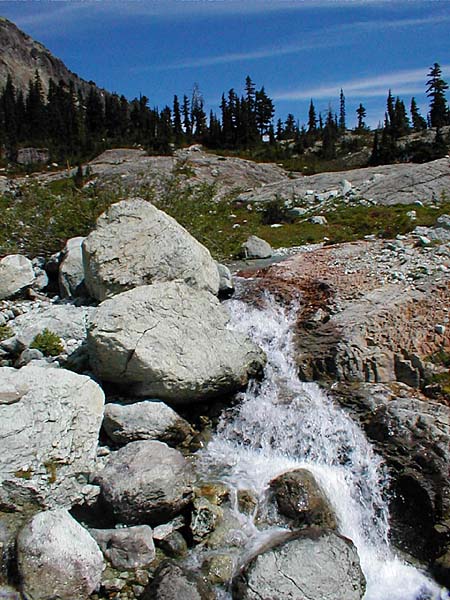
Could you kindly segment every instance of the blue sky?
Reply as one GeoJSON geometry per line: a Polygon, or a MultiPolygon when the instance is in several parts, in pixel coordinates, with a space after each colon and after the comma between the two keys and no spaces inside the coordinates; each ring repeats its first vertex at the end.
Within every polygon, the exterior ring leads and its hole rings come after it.
{"type": "Polygon", "coordinates": [[[306,122],[309,102],[312,97],[317,110],[326,112],[330,104],[336,112],[339,107],[339,89],[343,88],[346,100],[348,126],[353,126],[356,120],[355,111],[360,101],[367,109],[367,123],[374,127],[383,117],[388,89],[402,98],[409,108],[411,96],[415,96],[421,110],[426,115],[428,103],[425,94],[427,72],[435,61],[442,66],[444,76],[450,83],[450,0],[73,0],[0,0],[0,14],[8,18],[62,59],[71,70],[107,89],[132,98],[142,93],[149,97],[151,107],[172,104],[173,95],[191,94],[194,83],[198,83],[208,109],[218,110],[221,94],[232,88],[242,94],[245,77],[250,75],[258,88],[264,85],[267,93],[275,101],[278,117],[284,118],[291,111],[301,123],[306,122]]]}

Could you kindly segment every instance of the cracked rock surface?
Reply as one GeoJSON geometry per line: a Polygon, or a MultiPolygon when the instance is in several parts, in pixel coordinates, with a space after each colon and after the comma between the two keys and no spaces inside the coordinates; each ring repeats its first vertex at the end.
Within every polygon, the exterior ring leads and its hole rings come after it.
{"type": "Polygon", "coordinates": [[[85,285],[92,296],[101,301],[108,297],[135,287],[163,281],[182,280],[188,285],[194,288],[207,290],[214,294],[219,292],[219,275],[217,267],[208,250],[194,238],[171,217],[144,200],[136,198],[115,203],[98,219],[96,229],[83,241],[83,258],[85,273],[85,285]]]}
{"type": "Polygon", "coordinates": [[[0,455],[0,505],[20,504],[22,495],[37,497],[40,505],[71,507],[76,499],[81,498],[88,489],[86,476],[94,468],[99,432],[103,416],[104,394],[100,387],[88,377],[60,369],[46,369],[27,365],[19,370],[7,367],[0,369],[0,437],[2,441],[2,451],[0,455]]]}
{"type": "Polygon", "coordinates": [[[94,313],[88,334],[88,344],[91,366],[100,379],[127,385],[128,393],[139,397],[155,397],[175,403],[203,400],[219,395],[236,391],[247,383],[249,378],[261,369],[264,363],[264,355],[258,347],[242,335],[227,328],[228,314],[213,295],[207,292],[194,290],[183,283],[173,282],[139,287],[104,301],[94,313]]]}

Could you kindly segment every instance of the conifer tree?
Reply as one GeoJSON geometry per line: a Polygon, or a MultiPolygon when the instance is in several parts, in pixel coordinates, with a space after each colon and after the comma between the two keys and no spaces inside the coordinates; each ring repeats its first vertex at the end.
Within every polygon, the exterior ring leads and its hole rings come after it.
{"type": "Polygon", "coordinates": [[[361,132],[362,131],[366,129],[367,129],[367,127],[364,120],[367,114],[366,111],[365,107],[360,103],[356,111],[357,115],[357,130],[361,132]]]}
{"type": "Polygon", "coordinates": [[[188,98],[185,94],[183,97],[183,105],[182,109],[183,119],[183,124],[185,135],[189,143],[191,139],[192,133],[192,125],[190,117],[190,103],[188,98]]]}
{"type": "Polygon", "coordinates": [[[416,101],[414,97],[412,97],[411,102],[410,110],[412,123],[414,131],[420,131],[425,130],[427,126],[426,121],[420,114],[416,101]]]}
{"type": "Polygon", "coordinates": [[[339,133],[341,134],[345,133],[346,127],[346,115],[345,102],[345,98],[342,88],[340,91],[340,103],[339,118],[338,125],[339,133]]]}
{"type": "Polygon", "coordinates": [[[308,132],[311,133],[316,131],[317,129],[317,118],[315,108],[312,100],[311,98],[308,116],[308,132]]]}
{"type": "Polygon", "coordinates": [[[175,142],[176,145],[181,145],[183,138],[183,133],[181,115],[180,107],[177,95],[174,95],[173,104],[173,130],[175,142]]]}
{"type": "Polygon", "coordinates": [[[449,110],[446,102],[445,92],[448,88],[448,84],[442,79],[442,71],[440,66],[438,63],[434,63],[429,72],[426,91],[427,95],[430,99],[430,110],[429,114],[431,126],[434,127],[442,127],[450,122],[449,110]]]}

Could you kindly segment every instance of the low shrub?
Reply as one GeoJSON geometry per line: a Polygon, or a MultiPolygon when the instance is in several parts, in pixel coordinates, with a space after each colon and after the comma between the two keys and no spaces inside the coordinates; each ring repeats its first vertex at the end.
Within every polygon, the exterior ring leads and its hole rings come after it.
{"type": "Polygon", "coordinates": [[[31,344],[30,348],[38,349],[46,356],[52,356],[52,357],[60,355],[64,350],[61,339],[53,332],[45,328],[41,333],[36,335],[31,344]]]}

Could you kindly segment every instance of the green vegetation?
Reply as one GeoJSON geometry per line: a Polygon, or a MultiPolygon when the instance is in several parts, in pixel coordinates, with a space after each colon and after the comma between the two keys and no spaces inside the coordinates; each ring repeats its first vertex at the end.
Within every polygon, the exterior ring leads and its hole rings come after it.
{"type": "Polygon", "coordinates": [[[4,325],[0,326],[0,342],[9,338],[13,336],[14,334],[13,330],[7,325],[4,325]]]}
{"type": "Polygon", "coordinates": [[[49,330],[45,328],[40,334],[37,334],[30,345],[30,348],[39,349],[45,356],[52,357],[57,356],[63,352],[64,350],[61,339],[54,333],[49,330]]]}
{"type": "MultiPolygon", "coordinates": [[[[156,192],[152,187],[144,187],[135,193],[150,201],[173,217],[211,251],[216,260],[229,260],[239,253],[241,244],[252,234],[265,238],[274,248],[320,242],[333,243],[356,240],[372,234],[385,239],[409,232],[417,225],[429,226],[434,224],[439,215],[450,212],[450,201],[444,197],[438,207],[411,205],[379,206],[343,205],[337,198],[334,205],[320,212],[328,220],[326,225],[311,224],[308,219],[310,212],[301,217],[292,215],[286,208],[285,201],[289,198],[281,198],[265,204],[255,205],[249,211],[246,204],[236,201],[237,191],[218,201],[214,200],[215,186],[207,184],[192,186],[185,182],[185,165],[179,165],[165,183],[164,190],[156,192]],[[412,208],[418,217],[413,221],[406,215],[412,208]],[[282,224],[274,229],[272,224],[282,224]]],[[[111,204],[129,196],[116,184],[113,189],[98,189],[94,186],[80,190],[75,185],[72,178],[52,182],[47,188],[34,184],[24,186],[17,197],[6,195],[0,196],[0,210],[4,220],[0,225],[0,255],[19,252],[30,256],[48,256],[62,248],[68,238],[87,234],[94,228],[97,217],[111,204]]]]}

